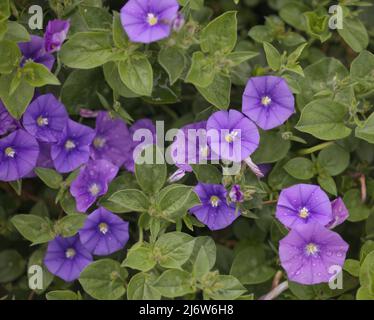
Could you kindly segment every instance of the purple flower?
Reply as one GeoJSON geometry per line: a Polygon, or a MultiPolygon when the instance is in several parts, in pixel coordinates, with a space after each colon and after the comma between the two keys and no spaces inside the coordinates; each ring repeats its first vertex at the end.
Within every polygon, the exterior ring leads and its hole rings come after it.
{"type": "Polygon", "coordinates": [[[303,284],[310,285],[324,282],[328,282],[336,276],[337,266],[339,270],[343,266],[348,248],[348,244],[341,238],[339,234],[329,230],[318,223],[307,224],[299,225],[290,231],[288,235],[280,241],[279,250],[279,254],[282,267],[286,270],[289,280],[303,284]]]}
{"type": "Polygon", "coordinates": [[[9,113],[1,101],[0,99],[0,136],[11,132],[17,129],[18,127],[18,123],[9,113]]]}
{"type": "Polygon", "coordinates": [[[276,216],[286,227],[293,228],[298,225],[303,224],[308,224],[313,222],[317,222],[324,226],[328,224],[332,219],[332,210],[330,200],[324,191],[318,185],[304,184],[298,184],[282,190],[280,194],[277,205],[276,212],[276,216]]]}
{"type": "Polygon", "coordinates": [[[122,25],[132,42],[151,43],[166,38],[170,35],[172,23],[179,9],[179,6],[177,0],[129,0],[122,8],[120,13],[122,25]]]}
{"type": "Polygon", "coordinates": [[[70,26],[70,22],[67,20],[60,20],[56,19],[48,22],[44,36],[44,43],[46,52],[52,53],[51,52],[59,51],[60,50],[63,43],[67,36],[70,26]]]}
{"type": "Polygon", "coordinates": [[[23,117],[23,125],[26,130],[40,141],[45,142],[57,142],[68,120],[68,114],[63,104],[56,99],[53,94],[46,94],[38,97],[29,105],[23,117]]]}
{"type": "Polygon", "coordinates": [[[108,255],[123,248],[126,244],[129,238],[128,227],[128,222],[123,221],[120,217],[103,208],[99,208],[93,212],[88,216],[82,229],[80,229],[79,234],[81,242],[89,251],[96,255],[108,255]]]}
{"type": "Polygon", "coordinates": [[[185,19],[183,14],[178,12],[174,18],[173,23],[172,21],[172,26],[173,30],[178,32],[182,29],[185,24],[185,19]]]}
{"type": "Polygon", "coordinates": [[[118,172],[118,168],[110,162],[105,160],[98,160],[94,161],[89,161],[86,166],[80,169],[80,171],[76,179],[72,182],[70,190],[71,193],[76,200],[77,206],[77,210],[80,212],[85,212],[96,200],[100,196],[105,194],[108,190],[108,185],[114,178],[118,172]]]}
{"type": "Polygon", "coordinates": [[[120,167],[127,158],[131,148],[129,131],[126,124],[120,119],[113,119],[108,112],[99,112],[99,113],[96,119],[96,134],[91,147],[91,157],[96,160],[99,159],[105,159],[120,167]]]}
{"type": "Polygon", "coordinates": [[[53,240],[49,242],[46,254],[44,259],[44,263],[49,271],[53,274],[69,282],[77,279],[84,268],[91,263],[93,259],[90,253],[81,243],[78,235],[72,236],[74,237],[65,238],[58,236],[53,240]]]}
{"type": "Polygon", "coordinates": [[[257,124],[262,130],[268,130],[281,125],[295,112],[295,106],[294,98],[291,91],[286,82],[283,78],[274,76],[264,76],[260,77],[252,77],[247,83],[242,100],[242,112],[257,124]]]}
{"type": "Polygon", "coordinates": [[[71,172],[88,161],[90,153],[90,146],[95,134],[94,130],[86,126],[70,120],[68,120],[58,142],[51,147],[51,156],[54,162],[55,168],[62,173],[71,172]]]}
{"type": "Polygon", "coordinates": [[[238,202],[240,203],[244,201],[244,195],[242,191],[241,190],[240,185],[236,184],[234,185],[233,185],[229,193],[229,197],[231,201],[235,203],[238,202]]]}
{"type": "Polygon", "coordinates": [[[241,214],[238,212],[236,212],[235,205],[228,205],[226,197],[227,192],[224,186],[219,184],[212,184],[198,183],[196,187],[195,186],[195,191],[198,195],[200,199],[202,204],[194,207],[189,210],[197,217],[197,219],[201,222],[208,226],[209,230],[217,230],[222,229],[230,225],[241,214]]]}
{"type": "Polygon", "coordinates": [[[140,119],[133,124],[129,129],[130,133],[130,139],[129,143],[130,147],[130,151],[126,154],[125,153],[126,158],[124,162],[124,165],[127,170],[134,173],[135,167],[135,160],[138,155],[147,145],[154,144],[156,140],[156,129],[152,121],[148,119],[140,119]],[[140,135],[142,137],[141,141],[136,141],[134,134],[139,130],[143,131],[140,135]],[[138,148],[139,144],[142,146],[138,148]],[[143,137],[143,133],[146,135],[143,137]]]}
{"type": "Polygon", "coordinates": [[[212,151],[218,155],[223,159],[236,162],[240,162],[245,159],[255,151],[259,144],[259,139],[260,139],[258,130],[255,124],[238,111],[234,110],[227,111],[219,111],[212,114],[207,121],[207,126],[208,134],[212,151]]]}
{"type": "Polygon", "coordinates": [[[349,213],[342,199],[342,198],[339,197],[331,202],[332,210],[332,219],[328,224],[326,227],[332,229],[344,222],[349,216],[349,213]]]}
{"type": "Polygon", "coordinates": [[[265,164],[258,164],[258,167],[261,172],[264,178],[271,170],[272,168],[272,165],[267,163],[265,164]]]}
{"type": "Polygon", "coordinates": [[[23,57],[21,63],[22,67],[26,61],[31,60],[37,63],[43,64],[50,70],[52,69],[55,59],[53,55],[45,51],[44,44],[44,39],[38,36],[31,35],[31,41],[18,43],[18,45],[22,53],[23,57]]]}
{"type": "Polygon", "coordinates": [[[39,147],[40,151],[36,166],[37,167],[50,168],[54,168],[54,166],[53,162],[51,158],[51,144],[47,143],[39,142],[39,147]]]}
{"type": "Polygon", "coordinates": [[[34,169],[39,155],[39,146],[35,138],[20,128],[19,130],[15,131],[4,138],[0,140],[0,180],[5,181],[14,181],[26,176],[28,174],[34,169]]]}

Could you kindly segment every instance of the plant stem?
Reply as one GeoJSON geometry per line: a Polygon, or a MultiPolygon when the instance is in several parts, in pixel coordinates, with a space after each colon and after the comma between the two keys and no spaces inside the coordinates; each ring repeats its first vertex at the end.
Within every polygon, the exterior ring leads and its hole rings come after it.
{"type": "Polygon", "coordinates": [[[323,149],[334,144],[336,142],[332,141],[328,141],[312,147],[299,150],[298,153],[299,155],[303,155],[310,154],[323,149]]]}

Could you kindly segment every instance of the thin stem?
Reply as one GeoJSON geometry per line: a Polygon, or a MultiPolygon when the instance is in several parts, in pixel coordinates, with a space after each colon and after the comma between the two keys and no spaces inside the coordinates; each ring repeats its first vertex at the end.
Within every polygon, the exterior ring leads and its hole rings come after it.
{"type": "Polygon", "coordinates": [[[277,286],[268,293],[265,295],[259,298],[259,300],[273,300],[283,293],[284,291],[288,289],[288,281],[284,281],[277,286]]]}
{"type": "Polygon", "coordinates": [[[328,141],[312,147],[299,150],[298,153],[299,155],[303,155],[310,154],[323,149],[334,144],[336,142],[332,141],[328,141]]]}

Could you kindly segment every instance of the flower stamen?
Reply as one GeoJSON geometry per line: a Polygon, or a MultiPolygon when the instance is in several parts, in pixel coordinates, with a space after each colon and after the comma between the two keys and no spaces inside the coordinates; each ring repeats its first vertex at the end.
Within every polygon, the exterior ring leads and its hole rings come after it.
{"type": "Polygon", "coordinates": [[[38,126],[42,127],[48,125],[49,123],[49,122],[48,118],[43,118],[43,116],[39,116],[37,119],[37,122],[38,126]]]}
{"type": "Polygon", "coordinates": [[[109,226],[104,222],[103,222],[99,224],[99,231],[103,234],[105,235],[108,231],[109,230],[109,226]]]}
{"type": "Polygon", "coordinates": [[[74,149],[76,147],[75,143],[71,140],[67,140],[65,144],[65,148],[68,150],[74,149]]]}
{"type": "Polygon", "coordinates": [[[90,186],[89,191],[92,196],[96,196],[98,195],[100,191],[100,186],[96,183],[94,183],[90,186]]]}
{"type": "Polygon", "coordinates": [[[263,98],[262,96],[261,103],[263,106],[268,106],[272,101],[272,99],[268,96],[264,96],[263,98]]]}
{"type": "Polygon", "coordinates": [[[306,245],[305,249],[306,253],[308,256],[317,254],[319,251],[319,249],[317,245],[313,243],[310,243],[306,245]]]}
{"type": "Polygon", "coordinates": [[[309,210],[305,207],[301,208],[303,209],[300,209],[299,213],[299,217],[304,219],[308,218],[310,214],[309,210]]]}
{"type": "Polygon", "coordinates": [[[147,17],[147,21],[150,26],[153,26],[157,24],[158,22],[158,17],[156,16],[152,13],[148,13],[147,17]]]}
{"type": "Polygon", "coordinates": [[[76,254],[76,252],[74,248],[68,248],[65,253],[66,258],[72,259],[76,254]]]}
{"type": "Polygon", "coordinates": [[[218,206],[220,201],[219,197],[215,196],[211,196],[210,201],[212,207],[216,207],[218,206]]]}
{"type": "Polygon", "coordinates": [[[16,154],[15,150],[11,147],[7,147],[5,150],[5,155],[11,158],[14,158],[15,154],[16,154]]]}

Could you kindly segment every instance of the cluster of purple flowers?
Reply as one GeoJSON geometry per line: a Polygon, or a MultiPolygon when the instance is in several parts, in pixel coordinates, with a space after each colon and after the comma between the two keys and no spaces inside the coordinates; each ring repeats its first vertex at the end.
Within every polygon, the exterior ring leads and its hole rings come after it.
{"type": "Polygon", "coordinates": [[[345,221],[349,214],[341,198],[338,198],[331,202],[325,192],[317,185],[303,184],[297,184],[282,191],[279,197],[276,210],[276,216],[280,222],[290,229],[289,234],[279,242],[279,253],[281,264],[288,274],[288,279],[299,283],[308,285],[331,281],[336,275],[336,266],[341,268],[344,263],[346,254],[348,250],[348,244],[341,238],[339,234],[330,230],[345,221]]]}

